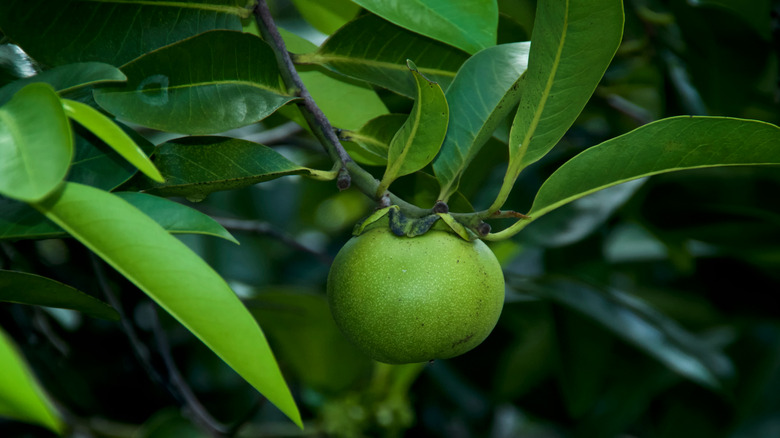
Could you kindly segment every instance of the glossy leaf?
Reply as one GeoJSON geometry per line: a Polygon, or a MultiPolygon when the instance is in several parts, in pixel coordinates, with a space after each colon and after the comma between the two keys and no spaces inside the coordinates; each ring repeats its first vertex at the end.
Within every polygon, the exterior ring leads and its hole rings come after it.
{"type": "Polygon", "coordinates": [[[76,62],[97,61],[119,66],[143,54],[175,42],[209,30],[218,29],[241,30],[241,19],[250,17],[251,13],[246,0],[206,0],[174,2],[155,2],[143,0],[113,0],[99,1],[65,0],[52,7],[50,0],[3,0],[0,4],[0,27],[5,35],[21,46],[35,59],[45,64],[54,66],[76,62]]]}
{"type": "Polygon", "coordinates": [[[58,434],[62,433],[64,429],[64,424],[58,413],[40,385],[35,378],[21,353],[7,333],[0,326],[0,367],[3,371],[0,375],[0,416],[43,426],[58,434]]]}
{"type": "Polygon", "coordinates": [[[456,47],[472,54],[496,44],[498,20],[498,5],[496,0],[459,0],[456,7],[451,0],[420,0],[406,1],[396,0],[392,1],[380,0],[352,0],[375,14],[397,25],[456,47]]]}
{"type": "Polygon", "coordinates": [[[109,305],[75,288],[51,279],[28,273],[4,270],[0,270],[0,301],[32,305],[76,310],[95,317],[115,321],[119,320],[119,314],[109,305]]]}
{"type": "Polygon", "coordinates": [[[303,18],[319,31],[327,35],[331,34],[355,17],[360,10],[359,6],[349,0],[293,0],[294,5],[303,18]]]}
{"type": "Polygon", "coordinates": [[[142,290],[186,327],[237,372],[298,425],[302,426],[300,415],[262,331],[232,290],[214,270],[186,246],[150,218],[120,198],[104,191],[74,183],[66,183],[61,190],[34,206],[38,210],[94,252],[142,290]]]}
{"type": "Polygon", "coordinates": [[[108,64],[96,62],[87,62],[64,65],[44,71],[34,76],[18,80],[8,84],[0,89],[0,106],[7,101],[19,90],[30,83],[44,82],[49,84],[60,94],[69,92],[84,86],[110,82],[121,82],[126,80],[125,75],[119,69],[108,64]]]}
{"type": "Polygon", "coordinates": [[[521,95],[520,82],[527,66],[530,43],[522,42],[495,46],[479,52],[464,63],[453,82],[445,92],[450,111],[451,122],[440,152],[433,163],[433,169],[442,186],[439,199],[446,200],[457,190],[462,174],[474,157],[498,126],[515,107],[521,95]]]}
{"type": "Polygon", "coordinates": [[[431,162],[438,152],[446,134],[449,118],[449,111],[444,93],[438,84],[429,80],[422,75],[411,61],[407,61],[417,86],[417,92],[414,105],[410,114],[403,126],[397,131],[392,140],[388,149],[388,163],[380,185],[380,191],[384,190],[398,177],[418,171],[431,162]]]}
{"type": "Polygon", "coordinates": [[[66,174],[73,154],[73,149],[71,129],[58,97],[50,85],[41,83],[29,84],[14,95],[12,99],[0,108],[0,195],[24,201],[35,201],[41,199],[58,186],[66,174]]]}
{"type": "Polygon", "coordinates": [[[88,105],[68,99],[63,99],[62,104],[67,116],[76,121],[98,137],[145,174],[156,181],[163,182],[163,178],[142,149],[131,139],[129,135],[107,117],[88,105]]]}
{"type": "Polygon", "coordinates": [[[538,3],[527,72],[523,84],[523,94],[511,129],[509,147],[510,161],[500,194],[492,208],[497,209],[501,207],[521,170],[542,157],[553,147],[569,128],[580,113],[592,94],[613,57],[622,39],[623,23],[623,9],[621,0],[595,0],[586,2],[571,0],[543,0],[538,3]]]}
{"type": "MultiPolygon", "coordinates": [[[[203,234],[222,238],[237,244],[239,243],[226,229],[210,217],[194,209],[170,200],[147,194],[135,192],[117,192],[113,194],[123,199],[157,222],[162,227],[172,234],[203,234]]],[[[34,239],[43,238],[59,238],[68,237],[67,233],[26,204],[16,201],[0,198],[0,240],[34,239]]]]}
{"type": "Polygon", "coordinates": [[[267,146],[243,140],[220,137],[189,137],[168,142],[160,145],[154,155],[154,163],[165,178],[165,183],[159,184],[147,180],[142,182],[141,188],[148,192],[164,196],[184,196],[194,200],[201,200],[211,192],[244,187],[283,176],[292,175],[312,174],[312,170],[295,164],[267,146]]]}
{"type": "Polygon", "coordinates": [[[363,164],[378,166],[386,166],[387,162],[388,148],[395,134],[403,125],[407,121],[408,116],[404,114],[387,114],[375,118],[369,121],[357,131],[342,131],[340,138],[345,141],[344,146],[354,160],[363,164]]]}
{"type": "Polygon", "coordinates": [[[211,31],[149,53],[125,65],[122,69],[129,79],[124,86],[97,89],[94,93],[96,102],[109,112],[121,119],[160,130],[191,134],[217,133],[244,126],[263,119],[294,98],[283,89],[273,51],[264,41],[254,35],[230,31],[211,31]]]}
{"type": "Polygon", "coordinates": [[[396,26],[374,15],[369,14],[360,17],[346,25],[327,40],[316,53],[298,55],[294,58],[296,62],[307,64],[312,63],[322,65],[338,73],[372,83],[412,98],[416,95],[415,82],[408,74],[406,60],[411,59],[415,61],[421,74],[438,83],[445,88],[452,82],[458,69],[468,57],[467,53],[396,26]]]}

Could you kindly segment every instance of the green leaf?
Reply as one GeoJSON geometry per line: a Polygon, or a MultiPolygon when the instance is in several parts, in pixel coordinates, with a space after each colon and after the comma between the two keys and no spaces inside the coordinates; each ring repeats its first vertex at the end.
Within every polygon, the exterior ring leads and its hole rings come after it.
{"type": "Polygon", "coordinates": [[[359,6],[349,0],[293,0],[293,4],[304,19],[311,24],[314,28],[327,35],[331,34],[356,16],[360,10],[359,6]]]}
{"type": "Polygon", "coordinates": [[[496,0],[459,0],[455,6],[451,0],[352,0],[375,14],[397,25],[456,47],[472,54],[496,44],[498,21],[498,6],[496,0]]]}
{"type": "MultiPolygon", "coordinates": [[[[162,227],[172,234],[201,234],[219,237],[237,244],[239,243],[226,229],[210,217],[194,209],[170,200],[147,194],[134,192],[118,192],[113,194],[125,200],[158,223],[162,227]]],[[[67,233],[25,203],[0,198],[0,240],[36,239],[41,238],[59,238],[68,237],[67,233]]]]}
{"type": "Polygon", "coordinates": [[[294,59],[297,63],[322,65],[338,73],[375,84],[412,98],[416,95],[415,81],[409,77],[406,62],[407,58],[416,60],[420,73],[446,87],[453,80],[458,69],[468,57],[467,53],[396,26],[374,15],[369,14],[360,17],[343,27],[326,41],[316,53],[296,55],[294,59]]]}
{"type": "Polygon", "coordinates": [[[125,76],[119,69],[108,64],[96,62],[86,62],[63,65],[27,78],[17,80],[0,88],[0,105],[10,99],[15,93],[28,84],[36,82],[44,82],[50,84],[58,93],[63,94],[84,86],[108,82],[121,82],[126,80],[125,76]]]}
{"type": "Polygon", "coordinates": [[[225,281],[207,264],[186,246],[150,218],[120,198],[109,193],[76,183],[66,183],[63,189],[35,205],[37,209],[98,255],[153,299],[207,345],[213,351],[297,424],[302,427],[300,415],[261,329],[225,281]]]}
{"type": "Polygon", "coordinates": [[[442,186],[439,199],[446,200],[457,190],[461,176],[471,161],[498,126],[515,107],[521,95],[520,82],[527,66],[530,43],[520,42],[491,47],[478,53],[467,60],[460,69],[455,79],[446,91],[446,96],[450,111],[451,122],[440,152],[433,163],[433,169],[442,186]]]}
{"type": "Polygon", "coordinates": [[[42,83],[34,83],[27,86],[15,94],[11,100],[0,108],[0,195],[24,201],[37,201],[45,196],[58,186],[66,174],[73,155],[72,133],[58,96],[50,85],[42,83]]]}
{"type": "Polygon", "coordinates": [[[18,348],[4,330],[0,326],[0,367],[3,371],[0,375],[0,416],[43,426],[58,434],[62,434],[64,429],[64,423],[43,389],[37,381],[18,348]]]}
{"type": "Polygon", "coordinates": [[[510,161],[500,193],[490,210],[497,210],[503,205],[518,175],[523,168],[543,157],[558,142],[580,113],[595,89],[621,42],[623,27],[623,9],[621,0],[595,0],[591,1],[561,0],[542,0],[538,4],[527,71],[523,83],[523,94],[511,129],[509,147],[510,161]]]}
{"type": "Polygon", "coordinates": [[[209,0],[160,2],[144,0],[62,0],[53,8],[49,0],[3,0],[0,4],[0,27],[5,35],[21,46],[37,61],[53,66],[86,61],[97,61],[119,66],[143,54],[172,43],[214,29],[241,30],[241,19],[249,17],[251,13],[246,0],[209,0]]]}
{"type": "Polygon", "coordinates": [[[221,137],[188,137],[167,142],[159,146],[153,157],[155,164],[165,178],[165,183],[159,184],[147,180],[140,182],[141,188],[148,192],[164,196],[184,196],[193,200],[201,200],[214,191],[228,190],[246,186],[288,175],[310,175],[316,171],[295,164],[267,146],[244,140],[221,137]]]}
{"type": "Polygon", "coordinates": [[[414,77],[417,88],[417,92],[414,105],[410,114],[403,126],[395,133],[388,150],[388,161],[386,169],[378,190],[378,194],[383,193],[396,178],[420,170],[432,161],[438,152],[446,134],[449,118],[449,111],[444,93],[438,84],[427,79],[418,70],[412,61],[407,60],[408,66],[414,77]]]}
{"type": "Polygon", "coordinates": [[[378,166],[386,166],[387,162],[388,148],[396,132],[401,128],[408,118],[407,114],[387,114],[375,118],[369,121],[357,131],[342,131],[340,138],[345,141],[344,146],[352,158],[356,161],[363,164],[378,166]]]}
{"type": "Polygon", "coordinates": [[[273,52],[266,43],[254,35],[230,31],[211,31],[151,52],[125,65],[122,69],[129,79],[124,86],[98,89],[94,91],[95,100],[100,106],[121,119],[160,130],[191,134],[205,134],[222,132],[254,123],[268,116],[295,97],[287,94],[280,81],[278,69],[273,52]]]}
{"type": "Polygon", "coordinates": [[[0,270],[0,301],[76,310],[95,317],[115,321],[119,320],[119,314],[109,305],[87,294],[67,285],[51,279],[28,273],[4,270],[0,270]]]}

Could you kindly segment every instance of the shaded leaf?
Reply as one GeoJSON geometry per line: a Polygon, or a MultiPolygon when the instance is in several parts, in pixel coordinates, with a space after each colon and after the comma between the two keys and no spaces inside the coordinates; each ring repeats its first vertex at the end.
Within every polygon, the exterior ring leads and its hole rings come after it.
{"type": "Polygon", "coordinates": [[[0,417],[4,417],[40,425],[49,429],[58,434],[62,434],[64,427],[64,423],[43,389],[36,380],[20,351],[4,330],[0,326],[0,367],[3,371],[0,375],[0,417]]]}
{"type": "Polygon", "coordinates": [[[455,7],[451,0],[391,0],[352,0],[375,14],[397,25],[456,47],[472,54],[496,44],[498,21],[498,6],[496,0],[460,0],[455,7]]]}
{"type": "Polygon", "coordinates": [[[314,28],[327,35],[331,34],[356,16],[360,10],[359,6],[349,0],[293,0],[293,4],[304,19],[311,24],[314,28]]]}
{"type": "Polygon", "coordinates": [[[344,146],[354,160],[363,164],[378,166],[385,166],[387,162],[388,148],[396,132],[401,128],[408,118],[407,114],[387,114],[375,118],[369,121],[357,131],[344,131],[340,134],[340,138],[345,141],[344,146]]]}
{"type": "Polygon", "coordinates": [[[18,80],[8,84],[0,89],[0,105],[6,102],[19,90],[30,83],[43,82],[50,84],[59,94],[70,92],[80,87],[101,83],[126,81],[126,77],[119,69],[108,64],[96,62],[85,62],[65,65],[44,71],[34,76],[18,80]]]}
{"type": "Polygon", "coordinates": [[[99,1],[77,0],[63,0],[53,8],[49,0],[3,0],[0,4],[0,25],[5,35],[17,43],[37,61],[50,65],[59,65],[87,61],[97,61],[119,66],[143,54],[180,40],[214,29],[242,30],[240,20],[252,15],[246,0],[202,0],[186,2],[153,2],[142,0],[111,0],[99,1]]]}
{"type": "Polygon", "coordinates": [[[412,98],[416,95],[415,82],[408,74],[406,59],[412,59],[417,63],[419,72],[445,88],[453,80],[458,69],[468,57],[467,53],[419,35],[394,25],[374,15],[369,14],[360,17],[346,25],[327,40],[315,53],[298,55],[294,58],[296,62],[307,64],[312,63],[322,65],[338,73],[373,83],[412,98]]]}
{"type": "Polygon", "coordinates": [[[35,205],[37,209],[98,255],[153,299],[207,345],[213,351],[297,424],[302,427],[300,415],[263,334],[256,322],[226,283],[214,270],[185,245],[166,231],[150,218],[120,198],[109,193],[76,183],[66,183],[61,190],[35,205]]]}
{"type": "Polygon", "coordinates": [[[463,64],[453,82],[445,92],[450,111],[451,122],[440,152],[433,163],[433,169],[442,186],[439,199],[446,200],[457,189],[463,172],[497,127],[514,108],[520,98],[520,80],[526,69],[530,45],[527,41],[495,46],[482,51],[473,56],[463,64]]]}
{"type": "Polygon", "coordinates": [[[71,128],[58,97],[50,85],[42,83],[34,83],[27,86],[15,94],[13,98],[0,108],[0,195],[24,201],[35,201],[44,197],[59,185],[68,170],[73,153],[71,128]]]}
{"type": "Polygon", "coordinates": [[[127,83],[120,87],[106,87],[94,91],[95,100],[102,107],[119,118],[160,130],[191,134],[217,133],[248,125],[263,119],[294,98],[286,93],[280,81],[278,69],[272,49],[258,37],[245,33],[229,31],[210,31],[148,53],[123,66],[122,70],[128,77],[127,83]]]}
{"type": "Polygon", "coordinates": [[[109,305],[75,288],[51,279],[28,273],[4,270],[0,270],[0,301],[67,309],[76,310],[94,317],[115,321],[119,320],[119,314],[109,305]]]}

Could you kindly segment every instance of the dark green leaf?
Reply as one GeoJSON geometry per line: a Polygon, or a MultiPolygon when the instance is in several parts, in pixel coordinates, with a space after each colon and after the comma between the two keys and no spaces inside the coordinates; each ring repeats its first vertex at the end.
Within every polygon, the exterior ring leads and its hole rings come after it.
{"type": "Polygon", "coordinates": [[[118,313],[109,305],[91,296],[72,287],[51,279],[28,273],[3,270],[0,270],[0,301],[76,310],[98,318],[118,321],[119,317],[118,313]]]}
{"type": "Polygon", "coordinates": [[[378,166],[386,166],[387,162],[388,148],[395,134],[407,120],[408,116],[404,114],[387,114],[375,118],[369,121],[357,131],[342,131],[341,138],[345,141],[344,146],[354,160],[363,164],[378,166]]]}
{"type": "Polygon", "coordinates": [[[451,0],[417,0],[413,1],[403,0],[352,0],[357,4],[389,21],[413,31],[459,48],[472,54],[496,44],[498,20],[498,6],[496,0],[459,0],[456,7],[451,0]]]}
{"type": "Polygon", "coordinates": [[[125,76],[119,69],[108,64],[96,62],[86,62],[84,63],[77,63],[60,66],[40,73],[34,76],[18,80],[0,88],[0,106],[11,98],[13,94],[28,84],[36,82],[44,82],[50,84],[60,95],[84,86],[108,82],[121,82],[126,80],[125,76]]]}
{"type": "Polygon", "coordinates": [[[70,125],[64,112],[59,98],[50,85],[42,83],[34,83],[27,86],[15,94],[13,98],[0,108],[0,195],[24,201],[35,201],[41,199],[57,187],[65,176],[73,156],[73,143],[70,125]]]}
{"type": "Polygon", "coordinates": [[[437,82],[444,88],[453,80],[458,69],[468,57],[466,53],[396,26],[378,17],[369,14],[358,18],[345,26],[328,39],[316,53],[295,56],[295,62],[320,64],[336,72],[373,83],[412,98],[416,95],[415,82],[409,75],[406,63],[406,59],[411,59],[417,63],[419,71],[428,78],[437,82]]]}
{"type": "Polygon", "coordinates": [[[273,52],[266,43],[254,35],[230,31],[211,31],[151,52],[125,65],[122,69],[129,79],[124,86],[97,89],[94,93],[95,99],[99,105],[119,118],[160,130],[191,134],[217,133],[248,125],[263,119],[294,98],[286,93],[280,81],[278,69],[273,52]]]}
{"type": "Polygon", "coordinates": [[[49,65],[59,65],[87,61],[97,61],[119,66],[143,54],[180,40],[214,29],[242,30],[240,20],[251,15],[247,0],[205,0],[174,2],[155,2],[143,0],[110,0],[100,1],[78,0],[62,0],[54,8],[49,0],[3,0],[0,4],[0,27],[5,35],[17,43],[35,59],[49,65]]]}

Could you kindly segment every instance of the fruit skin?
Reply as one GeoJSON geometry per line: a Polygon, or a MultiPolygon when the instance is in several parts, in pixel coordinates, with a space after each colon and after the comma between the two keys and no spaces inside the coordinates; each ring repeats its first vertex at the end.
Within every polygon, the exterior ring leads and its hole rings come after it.
{"type": "Polygon", "coordinates": [[[480,344],[495,327],[503,307],[505,288],[500,264],[487,246],[480,240],[469,242],[449,232],[435,230],[414,238],[396,236],[385,227],[381,226],[366,231],[348,241],[337,255],[331,268],[327,283],[328,299],[335,322],[348,339],[370,357],[382,362],[394,364],[409,363],[449,358],[465,353],[480,344]]]}

